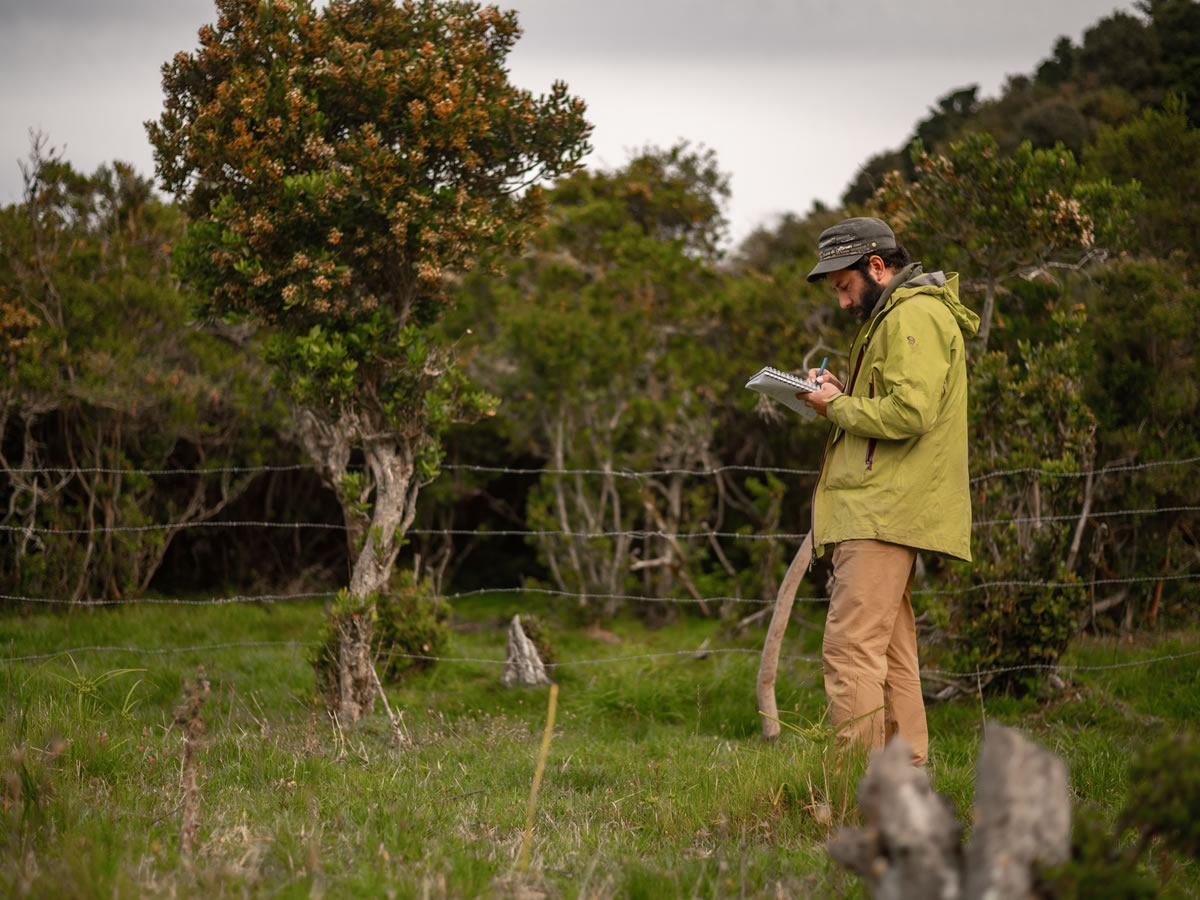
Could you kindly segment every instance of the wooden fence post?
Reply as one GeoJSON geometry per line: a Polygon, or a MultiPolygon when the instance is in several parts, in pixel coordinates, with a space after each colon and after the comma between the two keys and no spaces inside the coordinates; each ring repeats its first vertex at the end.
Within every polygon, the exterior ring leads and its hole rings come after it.
{"type": "Polygon", "coordinates": [[[779,587],[764,645],[757,677],[757,700],[762,726],[764,739],[771,740],[779,736],[781,730],[775,693],[776,678],[781,647],[799,584],[812,559],[813,545],[811,530],[806,536],[791,563],[779,587]]]}

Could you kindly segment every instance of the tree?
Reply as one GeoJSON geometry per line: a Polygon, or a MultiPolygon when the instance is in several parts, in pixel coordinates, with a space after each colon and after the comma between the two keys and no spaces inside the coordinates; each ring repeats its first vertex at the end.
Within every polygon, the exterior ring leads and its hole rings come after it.
{"type": "Polygon", "coordinates": [[[1082,44],[1076,56],[1078,74],[1082,83],[1096,85],[1118,84],[1144,101],[1162,99],[1156,70],[1160,53],[1158,32],[1147,23],[1135,16],[1118,11],[1098,22],[1084,33],[1082,44]]]}
{"type": "Polygon", "coordinates": [[[1200,41],[1200,3],[1195,0],[1140,0],[1137,6],[1143,12],[1149,15],[1157,41],[1159,54],[1157,75],[1162,86],[1190,100],[1190,121],[1193,126],[1200,127],[1200,54],[1196,49],[1200,41]]]}
{"type": "Polygon", "coordinates": [[[113,600],[142,593],[149,587],[176,536],[190,525],[219,515],[251,485],[256,473],[230,471],[229,466],[260,464],[281,419],[262,366],[242,347],[187,324],[186,301],[171,273],[169,249],[184,228],[179,210],[153,197],[152,184],[121,163],[101,167],[90,177],[76,172],[37,138],[25,174],[24,202],[0,211],[0,352],[8,370],[0,391],[0,469],[4,474],[0,543],[0,572],[15,592],[72,601],[113,600]],[[211,468],[221,472],[147,476],[143,470],[211,468]]]}
{"type": "Polygon", "coordinates": [[[906,177],[911,176],[911,158],[901,150],[894,150],[873,155],[860,166],[853,179],[843,192],[841,199],[843,206],[848,207],[867,203],[881,187],[886,176],[893,171],[902,171],[906,177]]]}
{"type": "Polygon", "coordinates": [[[969,85],[950,92],[938,99],[936,108],[931,108],[928,117],[917,124],[914,134],[914,139],[932,147],[952,138],[965,122],[979,111],[978,85],[969,85]]]}
{"type": "Polygon", "coordinates": [[[417,492],[438,471],[438,436],[449,423],[490,410],[492,399],[467,385],[449,350],[432,342],[430,329],[450,304],[446,278],[520,247],[542,205],[536,182],[574,168],[588,148],[584,105],[559,82],[540,99],[509,84],[505,60],[519,34],[515,13],[455,0],[336,0],[319,12],[307,1],[218,0],[218,24],[201,28],[199,50],[178,54],[164,69],[165,111],[148,128],[162,182],[186,203],[193,222],[179,252],[183,275],[201,290],[208,315],[257,321],[270,329],[268,355],[293,403],[301,441],[341,500],[354,561],[339,626],[344,639],[335,656],[345,663],[334,702],[352,722],[374,703],[375,687],[368,656],[374,597],[387,588],[397,552],[414,515],[417,492]],[[357,453],[366,465],[352,472],[357,453]]]}
{"type": "MultiPolygon", "coordinates": [[[[555,535],[537,539],[539,554],[560,590],[617,595],[629,589],[631,562],[640,554],[647,590],[668,595],[678,578],[688,583],[688,563],[697,564],[704,551],[687,560],[685,549],[649,535],[636,546],[631,533],[641,522],[648,531],[676,532],[688,505],[680,475],[634,481],[619,475],[624,470],[707,468],[714,420],[702,384],[714,364],[703,340],[716,326],[710,303],[718,277],[712,264],[724,225],[721,206],[729,190],[713,156],[681,145],[667,150],[647,149],[618,172],[579,172],[558,182],[549,193],[550,217],[525,256],[511,264],[507,281],[468,284],[478,308],[490,307],[499,326],[496,342],[481,354],[480,377],[503,398],[518,444],[545,460],[549,469],[526,501],[527,520],[534,528],[568,532],[617,532],[610,537],[594,538],[555,535]],[[571,479],[556,473],[564,469],[596,469],[595,476],[571,479]],[[651,559],[664,576],[651,585],[651,559]]],[[[595,614],[612,614],[616,606],[592,606],[595,614]]]]}
{"type": "MultiPolygon", "coordinates": [[[[1078,629],[1087,595],[1074,585],[1080,553],[1072,548],[1078,522],[1070,518],[1086,508],[1084,478],[1066,476],[1094,468],[1096,420],[1082,396],[1089,348],[1080,335],[1084,316],[1059,309],[1053,316],[1058,339],[1044,342],[1019,341],[1015,360],[996,350],[971,359],[969,394],[969,440],[972,472],[978,475],[1002,471],[1013,473],[973,483],[974,562],[949,564],[950,583],[962,585],[952,595],[950,616],[956,657],[951,666],[965,671],[1039,663],[1054,664],[1078,629]]],[[[1017,683],[1025,673],[1019,671],[988,676],[985,683],[1017,683]]]]}
{"type": "Polygon", "coordinates": [[[1076,155],[1081,152],[1089,136],[1089,127],[1087,121],[1075,105],[1062,98],[1053,98],[1032,106],[1023,113],[1015,123],[1021,140],[1029,140],[1034,148],[1052,148],[1057,144],[1061,144],[1076,155]]]}
{"type": "Polygon", "coordinates": [[[1064,82],[1070,80],[1073,76],[1078,51],[1068,37],[1060,36],[1053,47],[1053,55],[1041,63],[1036,70],[1036,83],[1053,87],[1057,87],[1064,82]]]}
{"type": "Polygon", "coordinates": [[[1108,178],[1119,184],[1139,182],[1145,200],[1136,214],[1139,248],[1165,259],[1175,253],[1195,262],[1200,252],[1200,129],[1190,124],[1185,100],[1170,94],[1161,110],[1147,109],[1136,119],[1117,129],[1105,128],[1083,156],[1088,172],[1108,178]]]}
{"type": "MultiPolygon", "coordinates": [[[[1072,285],[1071,301],[1087,307],[1089,320],[1083,336],[1093,354],[1083,395],[1098,418],[1098,458],[1146,463],[1182,460],[1200,456],[1200,435],[1194,425],[1200,413],[1200,296],[1194,276],[1176,262],[1141,258],[1116,260],[1072,285]]],[[[1163,510],[1152,515],[1128,516],[1088,524],[1097,577],[1165,578],[1195,570],[1200,531],[1200,483],[1192,466],[1164,465],[1141,471],[1107,473],[1095,479],[1095,508],[1163,510]]],[[[1163,581],[1150,581],[1113,588],[1105,606],[1116,619],[1131,624],[1136,620],[1152,627],[1169,613],[1172,597],[1178,614],[1195,609],[1200,586],[1184,582],[1164,589],[1163,581]]]]}
{"type": "Polygon", "coordinates": [[[1060,147],[1037,151],[1026,141],[1010,155],[1002,154],[992,136],[977,133],[949,146],[944,155],[930,153],[918,141],[912,151],[918,179],[909,185],[893,172],[874,199],[882,217],[891,223],[902,240],[910,241],[945,265],[979,281],[984,293],[979,342],[986,349],[993,321],[997,294],[1007,279],[1041,273],[1065,256],[1079,257],[1120,245],[1128,226],[1128,212],[1139,194],[1136,183],[1118,189],[1106,181],[1084,181],[1072,152],[1060,147]]]}

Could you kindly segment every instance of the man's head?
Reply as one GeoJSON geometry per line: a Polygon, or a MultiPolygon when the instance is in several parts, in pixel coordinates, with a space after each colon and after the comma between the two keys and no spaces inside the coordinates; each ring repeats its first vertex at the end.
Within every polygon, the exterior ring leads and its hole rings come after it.
{"type": "Polygon", "coordinates": [[[858,217],[844,220],[820,234],[818,245],[818,262],[808,276],[810,283],[826,278],[837,293],[840,306],[856,315],[862,322],[867,320],[880,296],[893,277],[911,261],[908,251],[898,244],[892,231],[886,223],[876,218],[858,217]]]}

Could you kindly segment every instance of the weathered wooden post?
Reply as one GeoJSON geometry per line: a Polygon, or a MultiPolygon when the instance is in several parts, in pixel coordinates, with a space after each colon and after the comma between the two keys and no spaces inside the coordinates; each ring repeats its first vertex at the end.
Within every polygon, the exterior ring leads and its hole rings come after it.
{"type": "Polygon", "coordinates": [[[1024,737],[1019,731],[990,723],[978,760],[972,834],[965,852],[961,844],[962,825],[955,819],[950,804],[933,791],[925,770],[911,766],[911,748],[899,737],[874,754],[859,787],[858,802],[867,826],[840,829],[825,848],[836,862],[862,877],[869,895],[876,900],[924,900],[935,897],[951,900],[1025,900],[1032,897],[1038,869],[1066,862],[1070,854],[1071,817],[1070,792],[1065,764],[1051,752],[1024,737]]]}
{"type": "Polygon", "coordinates": [[[974,825],[966,856],[965,896],[969,898],[1031,897],[1036,869],[1065,862],[1071,851],[1071,812],[1069,778],[1065,763],[1053,753],[1025,738],[1018,730],[989,723],[978,761],[973,816],[974,825]]]}
{"type": "Polygon", "coordinates": [[[521,625],[519,615],[514,615],[509,628],[506,658],[500,682],[507,688],[516,685],[531,686],[551,685],[551,680],[533,642],[526,635],[521,625]]]}
{"type": "Polygon", "coordinates": [[[757,700],[762,726],[764,739],[771,740],[779,736],[781,730],[775,693],[775,687],[780,651],[800,581],[811,560],[813,549],[811,531],[804,539],[780,584],[763,648],[757,679],[757,700]]]}
{"type": "Polygon", "coordinates": [[[962,828],[948,802],[934,791],[927,772],[911,765],[912,747],[902,738],[895,738],[881,751],[874,754],[858,789],[858,805],[866,823],[864,828],[841,828],[825,847],[834,861],[862,877],[870,896],[879,900],[922,900],[961,897],[962,828]]]}

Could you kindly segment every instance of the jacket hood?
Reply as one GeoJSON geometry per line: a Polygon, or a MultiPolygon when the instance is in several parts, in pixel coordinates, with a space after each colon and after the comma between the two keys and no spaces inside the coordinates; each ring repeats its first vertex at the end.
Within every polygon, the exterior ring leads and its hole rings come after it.
{"type": "Polygon", "coordinates": [[[891,306],[919,293],[935,296],[952,312],[965,338],[971,338],[977,333],[980,323],[979,316],[963,304],[959,298],[959,277],[957,273],[946,273],[938,271],[919,275],[905,281],[894,290],[887,307],[891,306]]]}

